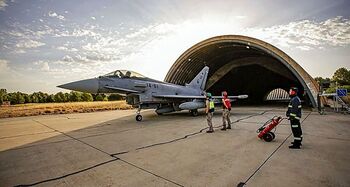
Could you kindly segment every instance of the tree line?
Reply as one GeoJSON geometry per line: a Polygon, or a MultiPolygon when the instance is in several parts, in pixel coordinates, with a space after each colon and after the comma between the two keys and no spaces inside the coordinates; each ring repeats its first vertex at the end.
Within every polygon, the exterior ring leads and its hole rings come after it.
{"type": "MultiPolygon", "coordinates": [[[[108,95],[102,94],[94,94],[72,91],[68,93],[59,92],[55,94],[49,94],[41,92],[35,92],[31,94],[21,93],[23,92],[17,92],[7,93],[7,89],[0,89],[0,105],[4,101],[10,101],[11,104],[37,103],[52,103],[56,102],[60,103],[65,102],[82,102],[87,101],[85,102],[98,101],[112,101],[126,99],[118,94],[112,94],[108,95]]],[[[343,67],[336,70],[332,77],[333,78],[329,78],[317,77],[314,79],[327,90],[324,90],[328,93],[334,93],[337,87],[339,88],[343,88],[347,89],[350,94],[350,70],[343,67]]]]}
{"type": "Polygon", "coordinates": [[[35,92],[31,94],[21,93],[23,92],[17,92],[7,93],[7,89],[0,89],[0,103],[3,103],[3,101],[8,101],[12,104],[11,105],[15,104],[36,103],[52,103],[75,102],[81,102],[104,101],[112,101],[125,99],[123,97],[117,94],[112,94],[108,95],[102,94],[94,94],[72,91],[68,93],[59,92],[55,94],[51,94],[40,92],[35,92]]]}
{"type": "Polygon", "coordinates": [[[324,88],[326,93],[335,93],[337,88],[340,88],[347,89],[348,93],[350,92],[350,70],[347,69],[343,67],[336,70],[331,78],[315,77],[315,79],[319,84],[321,86],[324,88]]]}

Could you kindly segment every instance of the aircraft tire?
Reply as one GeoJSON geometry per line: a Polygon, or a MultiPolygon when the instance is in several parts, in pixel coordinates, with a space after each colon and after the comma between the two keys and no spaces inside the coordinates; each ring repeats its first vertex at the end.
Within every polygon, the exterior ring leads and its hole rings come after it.
{"type": "Polygon", "coordinates": [[[142,115],[136,115],[136,121],[142,121],[142,115]]]}
{"type": "Polygon", "coordinates": [[[192,116],[198,116],[198,110],[196,109],[192,110],[190,110],[192,116]]]}

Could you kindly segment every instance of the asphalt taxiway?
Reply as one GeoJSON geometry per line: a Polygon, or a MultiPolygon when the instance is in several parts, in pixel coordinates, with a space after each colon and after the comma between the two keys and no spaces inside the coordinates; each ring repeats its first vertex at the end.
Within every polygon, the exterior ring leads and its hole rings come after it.
{"type": "Polygon", "coordinates": [[[275,115],[285,116],[285,108],[259,107],[235,107],[232,112],[231,117],[233,129],[225,131],[220,131],[221,119],[221,110],[217,109],[213,119],[215,130],[213,134],[205,133],[207,125],[204,114],[200,112],[200,116],[192,117],[186,112],[182,112],[158,116],[152,111],[142,111],[144,119],[141,123],[135,121],[135,110],[41,116],[0,119],[0,186],[236,186],[240,183],[249,186],[350,186],[350,115],[331,113],[323,115],[307,110],[303,110],[302,125],[304,141],[301,150],[289,150],[288,146],[292,140],[290,127],[286,119],[277,127],[275,140],[268,143],[258,139],[256,131],[262,124],[275,115]]]}

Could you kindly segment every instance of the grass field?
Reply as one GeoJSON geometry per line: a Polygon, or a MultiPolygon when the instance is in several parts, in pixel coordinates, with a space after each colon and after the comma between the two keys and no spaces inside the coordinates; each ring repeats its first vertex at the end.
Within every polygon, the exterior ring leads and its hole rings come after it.
{"type": "Polygon", "coordinates": [[[42,103],[22,104],[10,106],[4,106],[0,107],[0,118],[15,117],[27,116],[42,115],[56,114],[79,113],[90,112],[110,110],[122,110],[129,109],[133,108],[124,101],[111,101],[107,102],[83,102],[61,103],[42,103]]]}

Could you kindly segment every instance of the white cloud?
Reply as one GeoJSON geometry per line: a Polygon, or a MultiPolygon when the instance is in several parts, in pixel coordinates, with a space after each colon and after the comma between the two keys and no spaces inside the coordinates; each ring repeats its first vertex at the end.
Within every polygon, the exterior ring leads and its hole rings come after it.
{"type": "Polygon", "coordinates": [[[9,70],[10,69],[8,65],[8,61],[3,59],[0,59],[0,72],[5,72],[9,70]]]}
{"type": "Polygon", "coordinates": [[[70,52],[76,52],[79,50],[75,48],[69,48],[64,46],[60,46],[56,48],[59,50],[70,52]]]}
{"type": "Polygon", "coordinates": [[[48,16],[49,15],[51,17],[57,17],[57,13],[53,12],[49,12],[48,16]]]}
{"type": "Polygon", "coordinates": [[[50,71],[50,67],[48,62],[46,61],[39,60],[41,61],[37,61],[33,63],[34,65],[38,66],[41,71],[46,71],[46,72],[50,71]]]}
{"type": "Polygon", "coordinates": [[[16,45],[17,48],[36,48],[44,45],[46,44],[38,41],[36,41],[29,39],[27,40],[23,40],[18,42],[16,45]]]}
{"type": "Polygon", "coordinates": [[[13,51],[13,53],[18,54],[22,54],[26,53],[26,51],[22,49],[17,49],[13,51]]]}
{"type": "Polygon", "coordinates": [[[345,46],[350,44],[350,21],[342,17],[335,17],[322,22],[317,22],[308,20],[304,20],[295,22],[291,22],[287,24],[283,25],[279,25],[266,28],[257,28],[247,29],[247,33],[248,33],[254,37],[257,37],[278,45],[286,47],[293,46],[300,46],[296,48],[304,50],[308,50],[321,47],[319,46],[345,46]]]}
{"type": "Polygon", "coordinates": [[[6,0],[0,0],[0,11],[3,10],[5,10],[5,7],[9,5],[6,3],[6,0]]]}
{"type": "Polygon", "coordinates": [[[67,55],[66,55],[61,59],[65,62],[74,62],[74,60],[71,56],[67,55]]]}
{"type": "Polygon", "coordinates": [[[81,37],[85,36],[90,37],[96,37],[100,36],[100,34],[93,31],[94,30],[89,29],[85,29],[77,28],[79,29],[75,29],[72,31],[64,30],[62,31],[56,30],[54,37],[81,37]]]}
{"type": "Polygon", "coordinates": [[[298,46],[296,48],[304,51],[308,51],[314,48],[311,47],[309,46],[298,46]]]}
{"type": "Polygon", "coordinates": [[[240,19],[245,19],[246,17],[247,16],[240,15],[239,16],[235,16],[235,18],[240,19]]]}
{"type": "Polygon", "coordinates": [[[62,15],[57,14],[56,12],[51,12],[51,11],[48,13],[49,17],[55,17],[59,19],[64,21],[65,19],[66,18],[62,15]]]}

